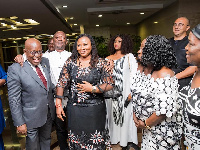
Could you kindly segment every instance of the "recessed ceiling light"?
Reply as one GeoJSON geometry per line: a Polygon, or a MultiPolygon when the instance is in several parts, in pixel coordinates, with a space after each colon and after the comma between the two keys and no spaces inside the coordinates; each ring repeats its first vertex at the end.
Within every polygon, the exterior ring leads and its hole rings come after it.
{"type": "Polygon", "coordinates": [[[69,7],[66,5],[61,6],[64,8],[65,8],[69,7]]]}
{"type": "Polygon", "coordinates": [[[131,23],[126,23],[129,25],[131,23]]]}
{"type": "Polygon", "coordinates": [[[78,24],[73,24],[76,26],[78,24]]]}
{"type": "Polygon", "coordinates": [[[71,20],[75,18],[74,17],[70,17],[71,20]]]}
{"type": "Polygon", "coordinates": [[[145,13],[142,12],[139,14],[143,15],[145,13]]]}
{"type": "Polygon", "coordinates": [[[98,17],[102,17],[101,13],[99,16],[98,14],[98,17]]]}
{"type": "Polygon", "coordinates": [[[98,23],[96,26],[99,27],[98,23]]]}
{"type": "Polygon", "coordinates": [[[154,24],[157,24],[159,22],[155,21],[154,24]]]}

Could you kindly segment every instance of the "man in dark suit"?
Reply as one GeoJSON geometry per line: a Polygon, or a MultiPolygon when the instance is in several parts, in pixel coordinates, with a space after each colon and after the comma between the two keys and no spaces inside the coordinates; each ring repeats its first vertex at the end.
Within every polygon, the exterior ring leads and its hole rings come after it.
{"type": "Polygon", "coordinates": [[[22,67],[17,62],[9,66],[7,76],[8,74],[7,81],[8,91],[9,103],[13,121],[15,126],[17,127],[17,132],[21,134],[27,135],[26,138],[26,150],[50,150],[51,134],[52,121],[55,117],[55,108],[52,91],[54,88],[50,78],[50,69],[48,59],[42,57],[42,47],[40,42],[37,39],[31,38],[27,40],[26,39],[24,52],[25,52],[27,59],[24,63],[22,67]]]}

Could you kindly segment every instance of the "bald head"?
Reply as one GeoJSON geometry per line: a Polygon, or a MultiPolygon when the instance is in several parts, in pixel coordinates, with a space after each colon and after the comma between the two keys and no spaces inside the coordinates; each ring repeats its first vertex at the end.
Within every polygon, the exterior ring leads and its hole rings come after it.
{"type": "Polygon", "coordinates": [[[25,43],[25,47],[24,51],[26,55],[28,61],[34,66],[39,65],[42,59],[42,47],[40,41],[34,38],[30,38],[26,40],[25,43]]]}
{"type": "Polygon", "coordinates": [[[190,24],[189,19],[185,17],[179,17],[181,18],[177,18],[175,22],[178,20],[180,20],[184,21],[185,24],[188,25],[190,24]]]}
{"type": "Polygon", "coordinates": [[[33,47],[39,47],[37,46],[41,47],[42,50],[41,42],[38,40],[34,38],[30,38],[26,40],[25,43],[25,50],[28,49],[29,49],[33,47]]]}

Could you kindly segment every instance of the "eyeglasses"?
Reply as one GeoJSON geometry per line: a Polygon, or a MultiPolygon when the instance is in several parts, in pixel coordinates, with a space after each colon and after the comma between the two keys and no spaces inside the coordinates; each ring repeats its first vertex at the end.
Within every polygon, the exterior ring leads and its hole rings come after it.
{"type": "Polygon", "coordinates": [[[40,55],[43,53],[43,50],[36,51],[32,51],[26,50],[29,51],[30,54],[34,56],[37,54],[40,55]]]}
{"type": "MultiPolygon", "coordinates": [[[[178,26],[179,28],[184,26],[184,24],[182,23],[177,23],[179,24],[175,23],[174,22],[173,27],[174,27],[178,26]]],[[[187,26],[188,26],[188,25],[187,24],[187,26]]]]}

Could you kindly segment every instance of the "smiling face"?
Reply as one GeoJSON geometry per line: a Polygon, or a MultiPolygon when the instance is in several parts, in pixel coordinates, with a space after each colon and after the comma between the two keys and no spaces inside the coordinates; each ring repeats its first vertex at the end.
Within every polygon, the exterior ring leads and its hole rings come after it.
{"type": "Polygon", "coordinates": [[[54,46],[55,50],[60,51],[66,50],[65,49],[65,47],[67,43],[67,41],[65,33],[61,31],[59,31],[55,33],[53,39],[54,46]]]}
{"type": "Polygon", "coordinates": [[[114,47],[116,51],[121,50],[122,40],[120,37],[117,37],[114,42],[114,47]]]}
{"type": "Polygon", "coordinates": [[[191,31],[188,38],[189,40],[189,42],[185,48],[186,50],[186,54],[187,62],[197,66],[200,66],[200,41],[191,31]]]}
{"type": "Polygon", "coordinates": [[[92,48],[90,39],[88,37],[84,36],[84,37],[79,38],[77,42],[77,50],[80,56],[85,58],[89,56],[91,56],[91,54],[92,48]]]}
{"type": "Polygon", "coordinates": [[[179,18],[174,22],[173,27],[173,32],[175,37],[185,37],[187,33],[187,30],[190,28],[188,19],[183,17],[179,18]]]}
{"type": "Polygon", "coordinates": [[[34,66],[39,65],[41,61],[42,57],[42,47],[40,41],[36,40],[38,39],[31,38],[27,40],[26,39],[25,46],[25,47],[24,51],[26,55],[28,61],[34,66]]]}

